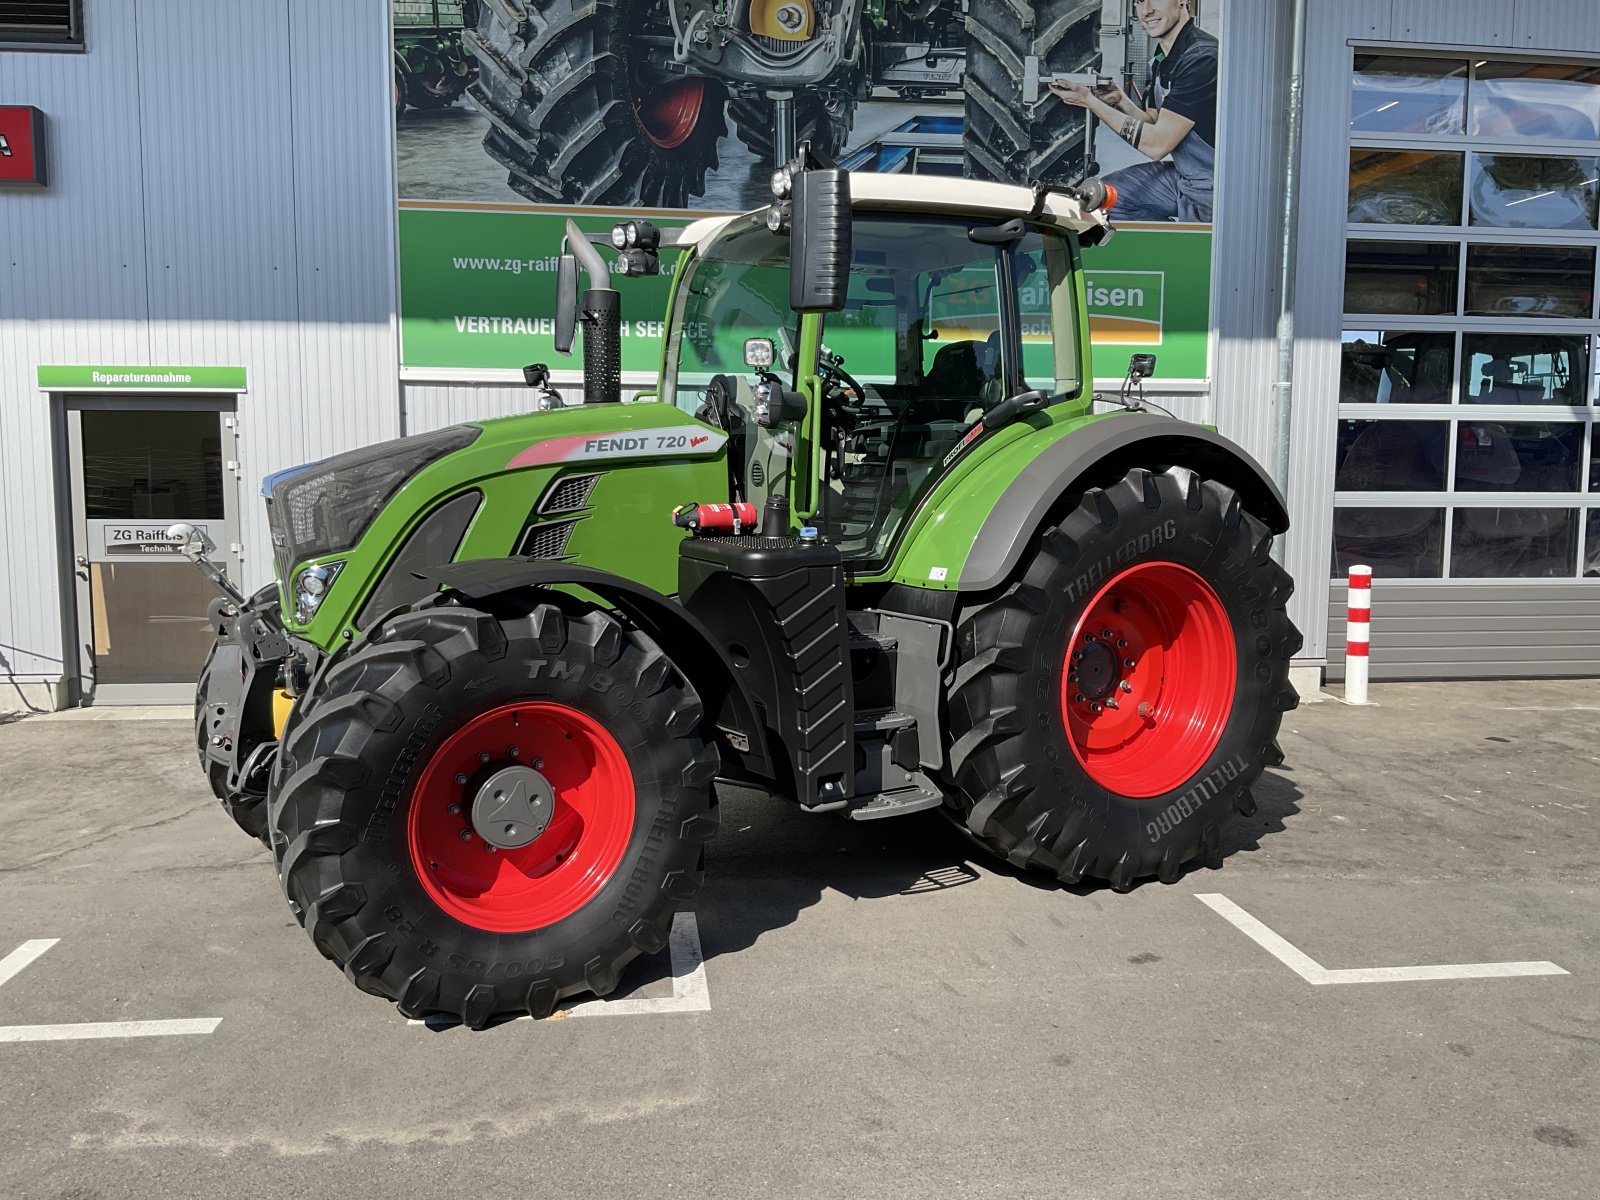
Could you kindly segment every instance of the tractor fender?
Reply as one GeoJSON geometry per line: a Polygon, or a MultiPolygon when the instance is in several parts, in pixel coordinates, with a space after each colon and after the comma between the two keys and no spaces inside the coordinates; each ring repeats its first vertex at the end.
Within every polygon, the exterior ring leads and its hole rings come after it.
{"type": "Polygon", "coordinates": [[[976,537],[961,574],[962,591],[981,591],[1000,585],[1017,565],[1036,531],[1065,495],[1092,486],[1109,486],[1135,467],[1186,466],[1237,491],[1246,509],[1278,535],[1289,528],[1285,499],[1271,477],[1244,449],[1207,427],[1139,412],[1096,421],[1045,447],[1002,492],[976,537]]]}
{"type": "Polygon", "coordinates": [[[576,585],[600,597],[653,639],[696,688],[706,712],[712,716],[724,750],[731,750],[745,771],[762,779],[772,779],[765,733],[753,699],[723,645],[703,622],[672,598],[622,576],[589,567],[516,558],[470,560],[417,570],[416,576],[437,582],[475,601],[486,601],[507,592],[576,585]]]}

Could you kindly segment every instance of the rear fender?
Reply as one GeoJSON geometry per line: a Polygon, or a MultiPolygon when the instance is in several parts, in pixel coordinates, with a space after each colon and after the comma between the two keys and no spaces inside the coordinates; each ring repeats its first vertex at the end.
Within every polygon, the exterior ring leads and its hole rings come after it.
{"type": "Polygon", "coordinates": [[[1121,413],[1060,422],[1041,414],[1027,422],[1034,430],[995,433],[995,448],[984,455],[985,438],[979,442],[965,472],[960,462],[916,517],[904,551],[887,581],[927,589],[970,593],[993,589],[1009,578],[1042,526],[1087,488],[1111,485],[1138,466],[1157,471],[1180,465],[1236,490],[1245,508],[1278,534],[1290,524],[1283,497],[1269,475],[1240,447],[1205,426],[1145,413],[1121,413]]]}
{"type": "Polygon", "coordinates": [[[519,558],[470,560],[417,571],[418,577],[438,582],[474,601],[492,601],[495,597],[518,591],[576,586],[596,595],[656,641],[696,689],[717,730],[722,748],[751,775],[767,781],[773,778],[764,730],[752,699],[727,652],[708,627],[669,596],[613,573],[568,563],[542,562],[519,558]]]}

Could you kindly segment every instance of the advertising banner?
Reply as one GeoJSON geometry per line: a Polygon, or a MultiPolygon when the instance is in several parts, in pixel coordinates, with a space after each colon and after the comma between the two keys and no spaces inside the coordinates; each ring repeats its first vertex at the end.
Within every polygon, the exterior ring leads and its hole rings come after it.
{"type": "MultiPolygon", "coordinates": [[[[1161,380],[1203,380],[1207,374],[1213,161],[1217,124],[1217,0],[1039,0],[1034,26],[1023,28],[1008,5],[939,0],[659,0],[573,5],[562,0],[393,0],[403,365],[436,378],[519,377],[522,365],[545,360],[560,374],[578,367],[552,350],[555,268],[567,218],[598,235],[620,219],[644,215],[667,229],[709,214],[745,211],[768,204],[771,171],[803,139],[852,170],[1065,184],[1098,175],[1117,187],[1117,238],[1084,252],[1097,377],[1120,378],[1132,351],[1156,352],[1161,380]]],[[[658,370],[673,256],[666,254],[662,276],[624,283],[624,370],[643,374],[658,370]]]]}

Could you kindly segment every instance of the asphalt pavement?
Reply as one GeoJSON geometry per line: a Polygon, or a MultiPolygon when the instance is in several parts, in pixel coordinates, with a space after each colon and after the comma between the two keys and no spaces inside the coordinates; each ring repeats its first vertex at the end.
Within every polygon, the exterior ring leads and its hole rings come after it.
{"type": "Polygon", "coordinates": [[[809,815],[752,792],[729,794],[688,939],[700,951],[636,962],[617,1008],[591,1005],[481,1031],[410,1024],[321,961],[286,909],[265,852],[236,831],[208,795],[182,721],[33,717],[0,726],[0,1196],[25,1198],[426,1196],[819,1197],[1354,1198],[1593,1197],[1600,1192],[1600,893],[1596,877],[1600,683],[1375,685],[1373,708],[1307,705],[1285,720],[1286,763],[1258,786],[1259,813],[1230,827],[1220,860],[1126,894],[1033,881],[982,857],[933,814],[865,824],[809,815]],[[1352,980],[1362,969],[1504,964],[1550,968],[1530,975],[1352,980]]]}

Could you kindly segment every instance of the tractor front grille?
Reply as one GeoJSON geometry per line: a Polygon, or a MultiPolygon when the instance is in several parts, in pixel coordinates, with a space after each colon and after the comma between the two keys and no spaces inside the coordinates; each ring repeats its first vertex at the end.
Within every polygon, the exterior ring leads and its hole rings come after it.
{"type": "Polygon", "coordinates": [[[564,556],[575,522],[574,520],[531,526],[525,531],[516,550],[516,554],[535,559],[558,559],[564,556]]]}

